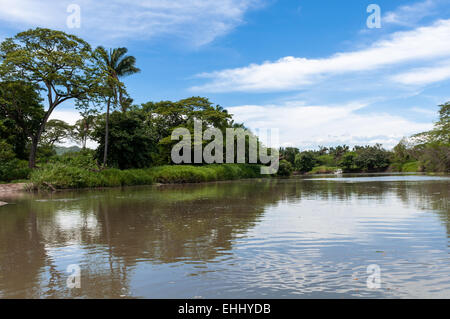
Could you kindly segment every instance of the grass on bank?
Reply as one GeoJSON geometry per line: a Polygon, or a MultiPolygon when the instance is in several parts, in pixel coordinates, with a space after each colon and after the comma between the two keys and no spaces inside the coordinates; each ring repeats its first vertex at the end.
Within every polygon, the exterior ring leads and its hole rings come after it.
{"type": "Polygon", "coordinates": [[[322,165],[323,166],[318,166],[313,168],[308,174],[332,174],[336,171],[339,170],[339,167],[335,167],[322,165]]]}
{"type": "Polygon", "coordinates": [[[68,165],[63,163],[55,163],[33,171],[30,176],[30,180],[33,189],[66,189],[125,186],[148,185],[155,183],[192,183],[250,178],[262,177],[266,176],[260,174],[260,166],[249,164],[220,164],[200,166],[182,165],[172,165],[162,166],[144,169],[131,169],[127,170],[111,169],[107,169],[100,171],[68,165]]]}
{"type": "Polygon", "coordinates": [[[419,161],[415,161],[413,162],[409,162],[402,165],[401,171],[404,172],[417,172],[421,171],[420,164],[420,162],[419,161]]]}

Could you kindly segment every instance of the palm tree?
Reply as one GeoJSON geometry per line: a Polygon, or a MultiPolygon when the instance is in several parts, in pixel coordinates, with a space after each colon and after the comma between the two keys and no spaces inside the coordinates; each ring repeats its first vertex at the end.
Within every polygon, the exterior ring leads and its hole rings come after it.
{"type": "Polygon", "coordinates": [[[121,106],[123,112],[128,106],[129,98],[123,98],[126,93],[122,84],[119,79],[126,76],[140,72],[140,69],[135,66],[136,62],[136,58],[132,56],[127,56],[126,53],[128,52],[127,48],[120,48],[110,49],[109,53],[104,47],[100,46],[96,50],[96,55],[97,59],[102,65],[108,78],[107,85],[110,93],[107,99],[106,125],[105,126],[105,143],[103,165],[106,166],[109,134],[109,117],[111,102],[113,101],[117,104],[118,101],[121,106]]]}

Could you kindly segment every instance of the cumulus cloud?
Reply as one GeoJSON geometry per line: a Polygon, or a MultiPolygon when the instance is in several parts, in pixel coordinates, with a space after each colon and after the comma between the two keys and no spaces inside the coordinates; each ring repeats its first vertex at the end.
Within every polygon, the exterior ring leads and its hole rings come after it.
{"type": "Polygon", "coordinates": [[[406,26],[410,26],[413,25],[424,18],[431,15],[435,14],[440,1],[438,0],[425,0],[427,1],[418,2],[408,5],[401,6],[394,11],[387,12],[382,20],[383,23],[406,26]]]}
{"type": "MultiPolygon", "coordinates": [[[[201,45],[213,41],[216,37],[226,34],[243,22],[243,16],[249,10],[263,5],[262,0],[150,0],[101,0],[97,1],[79,0],[75,2],[81,9],[81,29],[69,29],[69,31],[91,38],[109,40],[120,38],[133,39],[147,39],[162,36],[173,36],[187,40],[195,45],[201,45]]],[[[37,25],[59,29],[67,29],[66,21],[69,14],[67,10],[70,2],[50,0],[0,0],[0,20],[10,22],[12,26],[22,28],[26,26],[33,27],[37,25]]]]}
{"type": "Polygon", "coordinates": [[[450,79],[450,60],[432,67],[416,68],[406,72],[398,74],[393,76],[392,79],[396,82],[407,85],[417,85],[421,86],[443,81],[449,79],[450,79]]]}
{"type": "MultiPolygon", "coordinates": [[[[57,110],[53,111],[49,119],[56,119],[61,120],[71,125],[75,124],[77,120],[81,119],[81,116],[79,112],[75,110],[66,110],[62,109],[64,110],[57,110]]],[[[71,140],[64,140],[61,144],[62,146],[66,146],[66,147],[75,145],[80,146],[80,145],[75,142],[71,140]]],[[[97,148],[98,144],[94,141],[88,140],[87,143],[87,147],[93,149],[97,148]]]]}
{"type": "Polygon", "coordinates": [[[353,74],[357,72],[364,72],[402,65],[413,62],[433,61],[437,59],[450,57],[450,20],[439,20],[430,26],[420,27],[410,31],[393,33],[389,38],[377,42],[368,48],[356,51],[335,54],[327,58],[311,59],[288,56],[273,62],[268,61],[261,64],[254,64],[244,67],[200,74],[199,77],[210,79],[210,82],[200,86],[193,87],[192,90],[198,90],[216,92],[241,91],[277,91],[301,89],[308,85],[319,82],[330,76],[344,74],[353,74]]]}
{"type": "Polygon", "coordinates": [[[321,105],[309,106],[300,101],[296,101],[277,105],[248,105],[238,106],[227,108],[238,122],[244,122],[246,126],[256,133],[270,128],[279,130],[280,145],[287,146],[297,146],[303,148],[315,148],[319,145],[329,145],[346,144],[352,146],[358,144],[372,144],[380,143],[389,148],[395,146],[402,137],[427,130],[432,127],[432,123],[421,123],[408,120],[402,117],[380,112],[376,113],[365,113],[361,112],[367,105],[363,103],[357,102],[340,105],[321,105]]]}

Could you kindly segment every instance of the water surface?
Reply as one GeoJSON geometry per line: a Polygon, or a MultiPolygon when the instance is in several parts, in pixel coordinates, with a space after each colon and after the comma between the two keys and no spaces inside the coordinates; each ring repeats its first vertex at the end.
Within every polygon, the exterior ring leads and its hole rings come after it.
{"type": "Polygon", "coordinates": [[[450,178],[423,176],[369,176],[337,177],[248,180],[205,184],[64,192],[53,194],[24,194],[18,197],[0,197],[11,204],[0,207],[0,298],[240,298],[356,298],[360,297],[395,298],[450,298],[449,212],[450,178]],[[67,266],[77,263],[81,270],[81,288],[67,289],[67,266]],[[381,289],[367,289],[367,266],[377,264],[381,270],[381,289]]]}

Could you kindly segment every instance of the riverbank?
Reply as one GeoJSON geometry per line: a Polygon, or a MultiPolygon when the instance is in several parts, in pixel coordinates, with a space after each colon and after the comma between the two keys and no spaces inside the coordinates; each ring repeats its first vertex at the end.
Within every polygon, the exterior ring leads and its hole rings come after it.
{"type": "Polygon", "coordinates": [[[0,184],[0,194],[5,194],[14,193],[20,191],[24,191],[25,189],[26,183],[11,183],[9,184],[0,184]]]}
{"type": "Polygon", "coordinates": [[[132,169],[128,170],[110,169],[95,171],[75,166],[70,166],[62,164],[58,164],[35,170],[31,173],[29,190],[47,190],[93,188],[147,185],[151,185],[156,183],[169,184],[192,183],[232,180],[249,178],[268,177],[260,174],[260,165],[250,164],[216,164],[200,166],[182,165],[169,165],[143,169],[132,169]]]}

